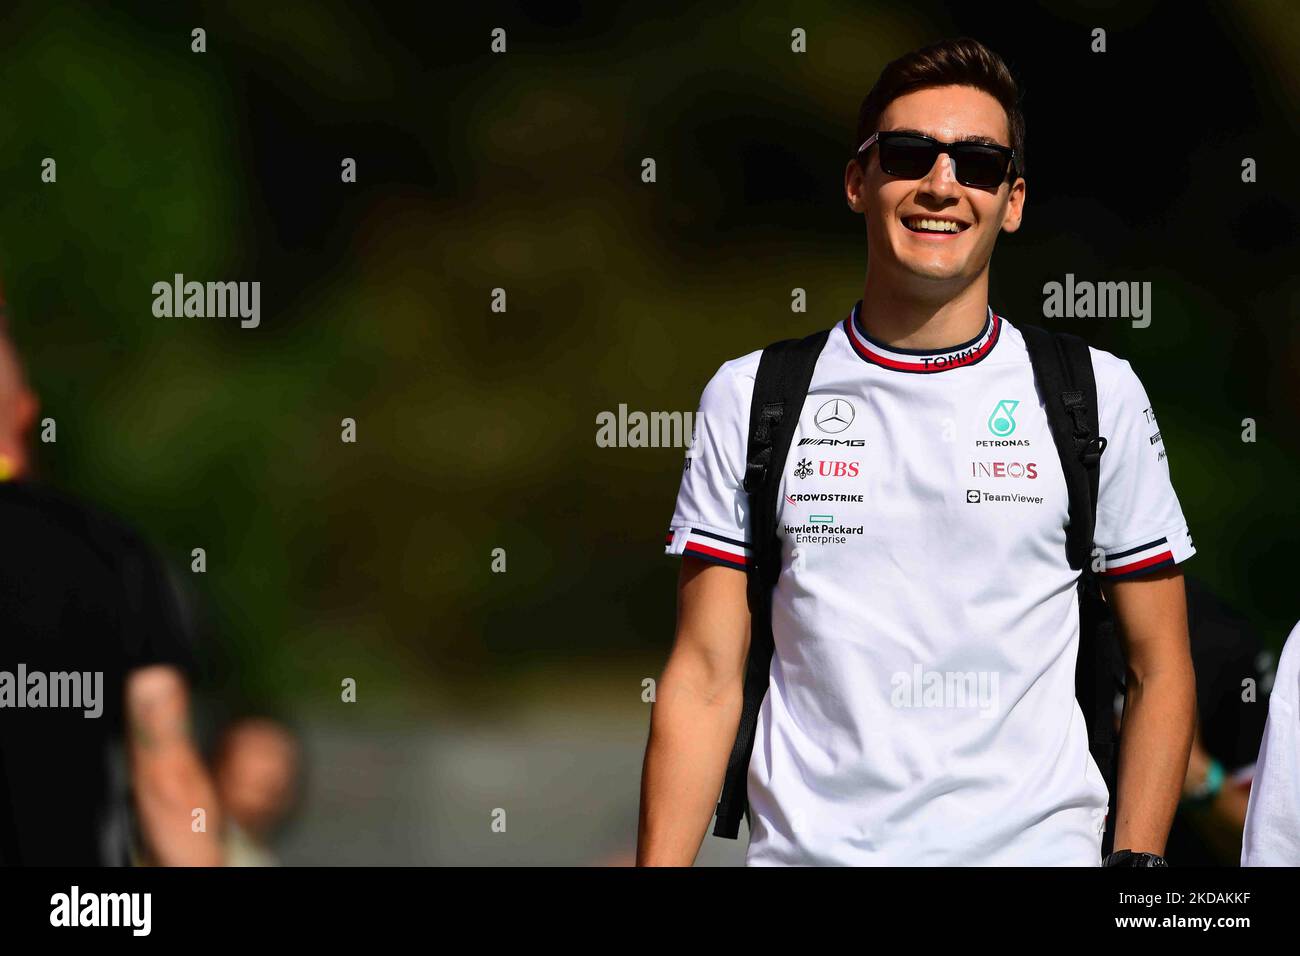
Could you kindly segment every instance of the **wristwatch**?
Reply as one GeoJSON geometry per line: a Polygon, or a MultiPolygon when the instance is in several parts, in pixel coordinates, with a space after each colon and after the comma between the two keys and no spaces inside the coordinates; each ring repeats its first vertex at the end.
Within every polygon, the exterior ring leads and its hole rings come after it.
{"type": "Polygon", "coordinates": [[[1168,868],[1168,864],[1164,857],[1152,853],[1142,852],[1135,852],[1129,849],[1123,849],[1110,854],[1102,864],[1106,867],[1163,867],[1168,868]]]}

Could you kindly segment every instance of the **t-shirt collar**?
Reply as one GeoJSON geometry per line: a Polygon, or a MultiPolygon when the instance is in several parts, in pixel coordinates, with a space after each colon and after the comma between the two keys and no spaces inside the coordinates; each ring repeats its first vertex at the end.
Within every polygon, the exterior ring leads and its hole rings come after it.
{"type": "Polygon", "coordinates": [[[974,364],[982,360],[995,346],[1000,336],[1002,320],[989,306],[985,324],[980,332],[972,339],[950,348],[936,349],[904,349],[887,345],[867,335],[862,329],[860,315],[862,300],[858,300],[842,326],[852,348],[864,361],[897,371],[920,373],[938,372],[974,364]]]}

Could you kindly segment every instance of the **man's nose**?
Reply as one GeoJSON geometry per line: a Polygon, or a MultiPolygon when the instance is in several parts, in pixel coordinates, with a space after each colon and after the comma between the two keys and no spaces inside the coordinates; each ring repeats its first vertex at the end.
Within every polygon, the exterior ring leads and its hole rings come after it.
{"type": "Polygon", "coordinates": [[[938,155],[934,164],[931,169],[919,184],[919,190],[941,197],[958,195],[958,185],[955,174],[955,166],[949,154],[945,152],[938,155]]]}

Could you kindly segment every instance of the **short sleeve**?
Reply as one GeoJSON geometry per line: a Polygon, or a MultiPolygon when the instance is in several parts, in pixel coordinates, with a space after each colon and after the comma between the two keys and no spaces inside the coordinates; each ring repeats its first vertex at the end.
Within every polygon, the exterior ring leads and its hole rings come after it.
{"type": "Polygon", "coordinates": [[[175,666],[193,680],[196,665],[193,630],[187,602],[175,575],[148,544],[131,532],[123,538],[118,567],[120,573],[123,611],[123,635],[128,665],[131,669],[160,664],[175,666]]]}
{"type": "Polygon", "coordinates": [[[747,497],[743,487],[750,403],[759,352],[723,364],[706,385],[693,421],[692,438],[684,461],[680,485],[665,544],[665,554],[687,555],[743,571],[747,570],[751,556],[747,497]]]}
{"type": "Polygon", "coordinates": [[[1196,552],[1171,479],[1169,463],[1155,414],[1145,390],[1129,363],[1105,352],[1093,351],[1094,365],[1098,370],[1100,432],[1107,440],[1100,466],[1095,545],[1104,552],[1103,578],[1111,580],[1135,577],[1183,562],[1196,552]]]}

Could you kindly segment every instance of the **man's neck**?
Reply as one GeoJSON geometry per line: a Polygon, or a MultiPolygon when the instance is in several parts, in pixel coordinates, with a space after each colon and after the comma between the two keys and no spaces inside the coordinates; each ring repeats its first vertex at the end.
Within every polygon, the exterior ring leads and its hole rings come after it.
{"type": "Polygon", "coordinates": [[[987,272],[949,298],[930,300],[911,295],[907,291],[888,287],[873,281],[869,272],[864,288],[860,320],[865,334],[887,345],[898,348],[936,350],[957,346],[978,336],[985,325],[988,314],[987,272]]]}

